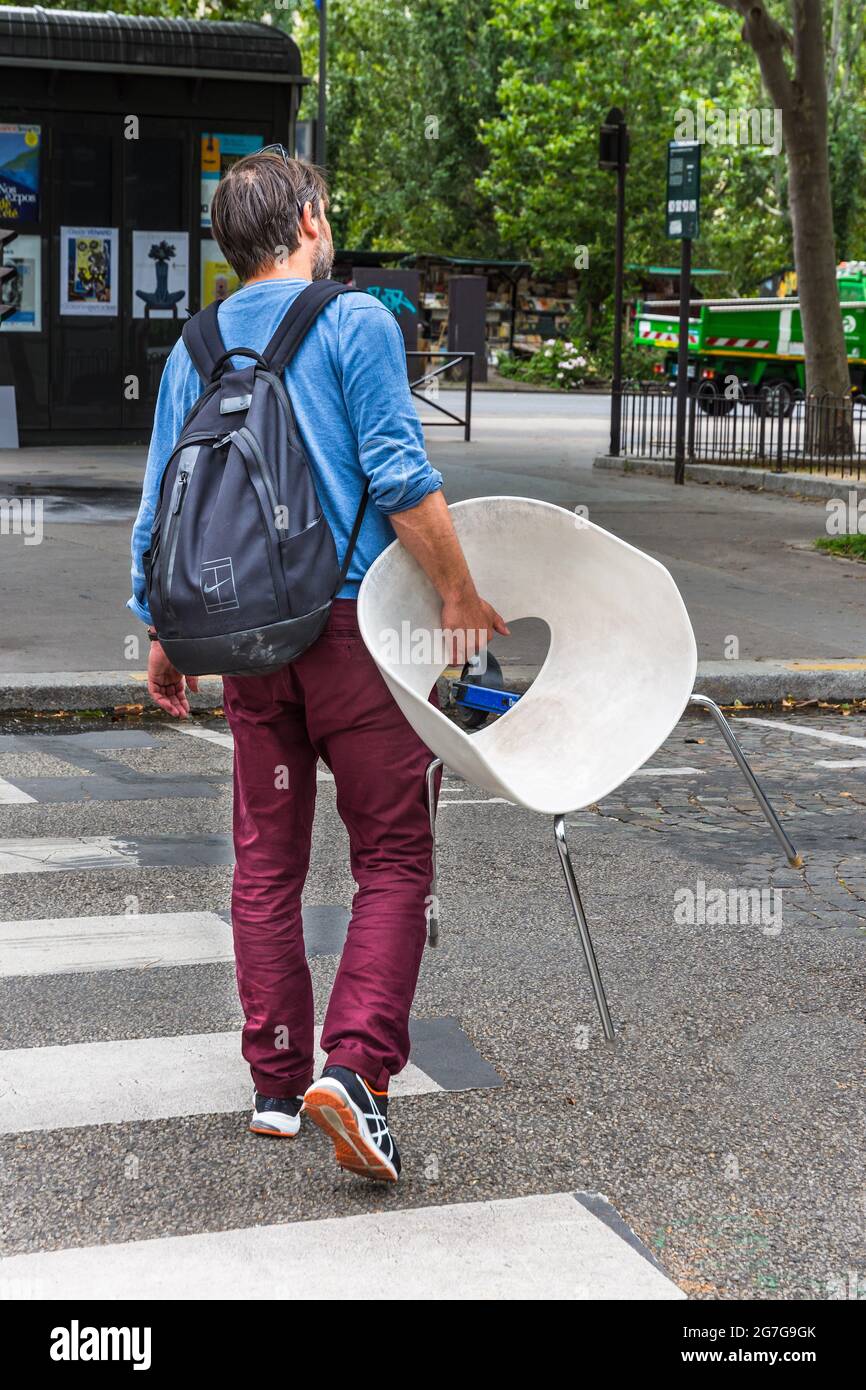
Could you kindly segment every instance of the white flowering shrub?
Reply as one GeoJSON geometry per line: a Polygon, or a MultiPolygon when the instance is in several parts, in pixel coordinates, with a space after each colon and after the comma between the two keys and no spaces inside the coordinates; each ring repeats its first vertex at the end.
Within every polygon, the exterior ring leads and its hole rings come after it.
{"type": "Polygon", "coordinates": [[[498,367],[500,374],[520,380],[557,387],[566,390],[576,390],[582,387],[586,378],[598,375],[597,366],[588,350],[569,339],[553,338],[545,341],[531,358],[499,358],[498,367]]]}

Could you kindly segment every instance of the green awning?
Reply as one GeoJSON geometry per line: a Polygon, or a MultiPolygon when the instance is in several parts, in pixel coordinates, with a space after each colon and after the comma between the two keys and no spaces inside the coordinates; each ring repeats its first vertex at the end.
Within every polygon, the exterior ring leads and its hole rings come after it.
{"type": "Polygon", "coordinates": [[[531,271],[532,267],[529,262],[490,259],[482,256],[476,257],[455,257],[434,253],[413,253],[406,256],[401,263],[406,266],[412,266],[420,263],[475,267],[491,270],[499,269],[512,274],[531,271]]]}
{"type": "MultiPolygon", "coordinates": [[[[680,275],[680,266],[650,266],[634,264],[628,264],[626,268],[631,271],[660,276],[672,276],[676,277],[680,275]]],[[[723,270],[711,268],[693,268],[690,273],[692,277],[725,276],[731,273],[723,270]]]]}

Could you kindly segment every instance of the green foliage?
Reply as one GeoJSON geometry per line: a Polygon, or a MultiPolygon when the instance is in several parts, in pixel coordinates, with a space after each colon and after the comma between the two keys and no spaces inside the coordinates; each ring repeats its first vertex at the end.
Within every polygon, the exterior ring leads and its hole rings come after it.
{"type": "Polygon", "coordinates": [[[837,259],[864,259],[864,249],[862,240],[864,200],[863,135],[863,111],[847,105],[833,113],[830,142],[831,184],[837,259]]]}
{"type": "MultiPolygon", "coordinates": [[[[345,248],[403,249],[531,260],[540,276],[570,272],[579,283],[572,336],[593,346],[610,338],[615,177],[597,168],[598,128],[611,104],[622,106],[633,136],[628,185],[626,259],[634,264],[671,264],[680,245],[665,238],[663,208],[666,152],[680,110],[768,108],[754,54],[740,35],[740,19],[723,4],[657,0],[431,0],[329,0],[328,160],[335,242],[345,248]],[[578,247],[588,248],[588,266],[574,269],[578,247]]],[[[755,145],[706,145],[703,152],[702,234],[694,249],[695,263],[729,272],[715,287],[726,294],[751,293],[769,272],[792,263],[785,157],[755,145]]],[[[862,151],[866,78],[863,7],[861,0],[841,0],[837,38],[828,47],[832,189],[839,257],[866,256],[866,174],[862,151]]],[[[80,8],[179,17],[258,20],[284,28],[300,43],[305,69],[314,79],[303,98],[302,116],[315,116],[319,20],[312,0],[288,0],[287,8],[229,0],[79,0],[80,8]]],[[[824,5],[829,41],[834,5],[824,5]]],[[[51,0],[62,8],[78,8],[67,0],[51,0]]],[[[789,6],[776,0],[780,18],[789,6]]]]}
{"type": "MultiPolygon", "coordinates": [[[[632,149],[628,183],[628,261],[667,264],[679,246],[665,238],[663,208],[667,142],[677,134],[677,112],[702,102],[726,109],[766,105],[753,55],[738,39],[736,20],[718,5],[694,6],[664,0],[651,8],[634,0],[595,0],[584,9],[567,0],[496,0],[494,21],[510,42],[499,90],[501,111],[484,129],[491,160],[480,185],[496,208],[497,226],[509,250],[524,255],[552,272],[571,265],[578,245],[589,247],[589,269],[579,272],[582,299],[598,304],[612,283],[615,176],[597,168],[598,128],[611,104],[623,108],[631,129],[632,149]]],[[[697,265],[719,264],[733,273],[726,289],[744,289],[790,258],[789,228],[778,198],[778,180],[772,155],[756,148],[704,146],[702,235],[694,250],[697,265]]]]}
{"type": "Polygon", "coordinates": [[[336,243],[349,247],[496,255],[497,243],[492,206],[477,184],[487,159],[480,137],[481,122],[496,111],[496,83],[503,45],[499,32],[489,23],[493,0],[414,0],[410,7],[401,0],[338,0],[330,7],[328,161],[333,193],[333,223],[336,243]]]}
{"type": "Polygon", "coordinates": [[[866,535],[853,533],[830,537],[820,537],[814,540],[814,545],[816,549],[837,555],[859,560],[866,560],[866,535]]]}
{"type": "Polygon", "coordinates": [[[533,356],[528,358],[504,356],[499,359],[497,369],[500,375],[526,382],[556,387],[565,390],[578,390],[587,378],[597,375],[595,363],[589,351],[568,339],[548,339],[533,356]]]}
{"type": "MultiPolygon", "coordinates": [[[[622,363],[622,381],[662,382],[664,378],[654,373],[654,365],[663,365],[666,355],[664,350],[655,350],[642,346],[635,346],[626,334],[623,342],[622,363]]],[[[598,376],[607,381],[611,379],[613,372],[613,351],[612,332],[597,335],[597,339],[591,349],[598,376]]]]}

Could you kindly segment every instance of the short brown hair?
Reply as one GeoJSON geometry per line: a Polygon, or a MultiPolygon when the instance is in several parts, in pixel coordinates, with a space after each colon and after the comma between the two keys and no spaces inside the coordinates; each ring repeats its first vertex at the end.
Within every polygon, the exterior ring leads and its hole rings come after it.
{"type": "Polygon", "coordinates": [[[301,211],[308,201],[315,216],[328,204],[328,188],[322,172],[314,165],[273,152],[262,152],[249,155],[236,162],[218,184],[210,210],[213,233],[227,261],[242,282],[263,269],[271,268],[280,254],[292,254],[300,244],[299,224],[301,211]]]}

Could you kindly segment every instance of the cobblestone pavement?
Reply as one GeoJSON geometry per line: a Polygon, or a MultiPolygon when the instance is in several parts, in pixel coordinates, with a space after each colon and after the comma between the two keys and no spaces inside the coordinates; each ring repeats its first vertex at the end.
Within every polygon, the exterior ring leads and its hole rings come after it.
{"type": "Polygon", "coordinates": [[[735,732],[755,772],[805,862],[802,870],[791,869],[784,861],[770,829],[714,724],[704,715],[687,715],[642,773],[599,804],[569,820],[586,827],[598,821],[617,821],[634,831],[675,838],[677,851],[684,858],[693,854],[749,888],[780,890],[784,927],[806,925],[866,937],[866,716],[768,717],[756,712],[732,717],[735,732]],[[660,775],[668,770],[682,775],[660,775]]]}

